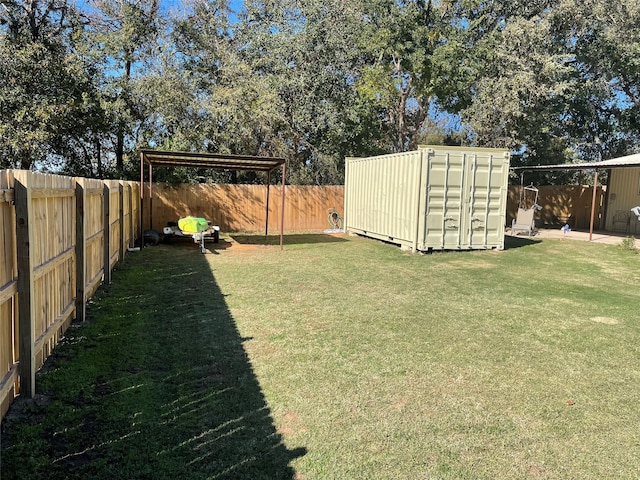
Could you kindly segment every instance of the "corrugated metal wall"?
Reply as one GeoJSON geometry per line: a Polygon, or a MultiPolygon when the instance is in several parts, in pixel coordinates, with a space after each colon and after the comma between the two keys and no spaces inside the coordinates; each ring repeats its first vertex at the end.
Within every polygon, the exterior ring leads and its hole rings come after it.
{"type": "Polygon", "coordinates": [[[630,233],[635,233],[640,232],[640,225],[637,225],[637,218],[631,214],[630,210],[632,207],[640,205],[640,168],[620,168],[611,170],[608,186],[608,203],[605,229],[608,231],[624,231],[630,233]],[[624,214],[629,216],[629,225],[625,228],[622,224],[618,222],[614,226],[614,216],[624,214]]]}
{"type": "Polygon", "coordinates": [[[349,196],[345,201],[345,225],[368,235],[402,244],[413,245],[416,240],[416,234],[421,182],[422,151],[386,155],[372,158],[348,159],[346,167],[345,194],[349,196]]]}

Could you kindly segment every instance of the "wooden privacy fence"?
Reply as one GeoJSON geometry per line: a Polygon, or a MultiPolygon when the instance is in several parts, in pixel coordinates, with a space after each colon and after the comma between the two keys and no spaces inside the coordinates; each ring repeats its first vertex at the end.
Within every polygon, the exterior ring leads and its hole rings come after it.
{"type": "Polygon", "coordinates": [[[0,244],[2,248],[0,277],[0,416],[4,416],[12,400],[19,392],[31,398],[35,393],[35,373],[42,365],[73,318],[84,321],[86,301],[96,290],[102,281],[110,282],[112,268],[140,236],[136,228],[139,224],[139,184],[134,182],[106,181],[34,173],[28,171],[8,170],[0,172],[0,244]]]}
{"type": "MultiPolygon", "coordinates": [[[[153,228],[159,232],[170,221],[176,221],[179,217],[189,215],[204,217],[220,226],[223,232],[263,232],[265,228],[266,187],[259,185],[202,185],[181,185],[177,187],[162,185],[153,185],[153,228]]],[[[328,219],[328,209],[334,208],[343,216],[344,186],[286,186],[285,229],[289,231],[315,231],[329,228],[328,219]]],[[[538,203],[543,208],[535,217],[542,225],[555,226],[567,222],[575,229],[589,227],[593,186],[540,186],[538,203]]],[[[281,187],[271,187],[269,215],[269,231],[277,231],[281,214],[279,207],[280,203],[281,187]]],[[[520,186],[509,187],[505,225],[510,225],[517,212],[520,186]]],[[[596,228],[601,228],[600,221],[603,216],[605,188],[597,187],[597,211],[595,216],[596,228]]],[[[149,228],[149,204],[145,201],[145,228],[149,228]]]]}
{"type": "MultiPolygon", "coordinates": [[[[264,185],[237,185],[217,184],[181,185],[177,187],[154,184],[152,208],[153,229],[160,232],[167,222],[189,215],[204,217],[220,227],[223,232],[264,232],[266,227],[265,210],[267,189],[264,185]]],[[[328,217],[329,209],[334,208],[343,216],[344,186],[306,186],[286,185],[284,225],[287,232],[304,231],[317,231],[329,228],[328,217]]],[[[269,200],[269,232],[278,232],[282,214],[280,207],[282,186],[271,186],[269,200]]],[[[149,202],[145,200],[145,228],[149,227],[149,202]]]]}

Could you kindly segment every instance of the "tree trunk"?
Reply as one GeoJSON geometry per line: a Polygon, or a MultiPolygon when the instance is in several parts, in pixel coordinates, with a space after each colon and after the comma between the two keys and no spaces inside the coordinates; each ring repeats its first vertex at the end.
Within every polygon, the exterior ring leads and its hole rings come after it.
{"type": "Polygon", "coordinates": [[[123,122],[119,122],[117,131],[116,146],[115,150],[116,158],[116,169],[119,174],[123,172],[124,166],[124,129],[123,122]]]}
{"type": "MultiPolygon", "coordinates": [[[[116,157],[116,168],[119,175],[122,175],[124,168],[124,147],[125,127],[125,122],[121,120],[118,124],[115,153],[116,157]]],[[[125,70],[124,74],[125,80],[125,88],[122,94],[124,99],[125,107],[128,111],[130,102],[129,99],[129,83],[131,75],[132,62],[129,58],[125,63],[125,70]]],[[[133,58],[133,52],[126,56],[133,58]]]]}
{"type": "Polygon", "coordinates": [[[98,136],[96,134],[95,141],[96,154],[97,166],[97,175],[99,179],[103,178],[103,172],[101,156],[101,144],[98,136]]]}

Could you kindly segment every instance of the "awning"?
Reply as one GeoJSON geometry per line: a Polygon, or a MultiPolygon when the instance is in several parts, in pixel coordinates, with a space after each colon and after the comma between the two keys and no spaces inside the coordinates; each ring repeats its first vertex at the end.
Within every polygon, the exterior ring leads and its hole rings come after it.
{"type": "Polygon", "coordinates": [[[285,164],[285,158],[275,157],[235,155],[203,153],[168,151],[162,151],[145,149],[141,151],[141,157],[144,162],[150,165],[182,167],[208,168],[222,170],[242,170],[265,171],[269,172],[285,164]]]}
{"type": "Polygon", "coordinates": [[[640,154],[634,154],[613,159],[595,162],[578,163],[568,164],[544,165],[531,166],[511,167],[512,170],[517,172],[528,171],[541,171],[564,170],[590,170],[599,169],[622,168],[627,168],[640,167],[640,154]]]}

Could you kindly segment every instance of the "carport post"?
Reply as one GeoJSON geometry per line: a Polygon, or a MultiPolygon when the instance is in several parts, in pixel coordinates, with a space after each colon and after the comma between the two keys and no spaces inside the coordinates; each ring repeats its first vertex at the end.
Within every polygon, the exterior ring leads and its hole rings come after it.
{"type": "Polygon", "coordinates": [[[596,194],[598,178],[598,171],[596,168],[594,175],[593,193],[592,198],[592,202],[590,220],[590,228],[589,241],[592,241],[594,221],[595,212],[596,198],[596,194]]]}
{"type": "Polygon", "coordinates": [[[140,229],[139,233],[140,237],[140,248],[142,249],[144,246],[143,223],[143,216],[144,210],[143,212],[144,189],[144,161],[145,155],[143,151],[140,154],[140,214],[139,223],[140,229]]]}
{"type": "Polygon", "coordinates": [[[280,237],[280,249],[283,250],[283,238],[284,226],[285,204],[285,190],[286,168],[286,160],[282,165],[282,184],[281,207],[281,214],[280,237]]]}
{"type": "Polygon", "coordinates": [[[150,230],[153,230],[153,217],[152,202],[153,198],[152,187],[152,165],[150,162],[149,167],[149,206],[150,230]]]}
{"type": "Polygon", "coordinates": [[[267,178],[266,205],[266,210],[265,215],[266,219],[265,230],[265,243],[267,242],[268,232],[269,209],[269,205],[270,185],[270,177],[271,171],[270,169],[267,173],[267,178]]]}

